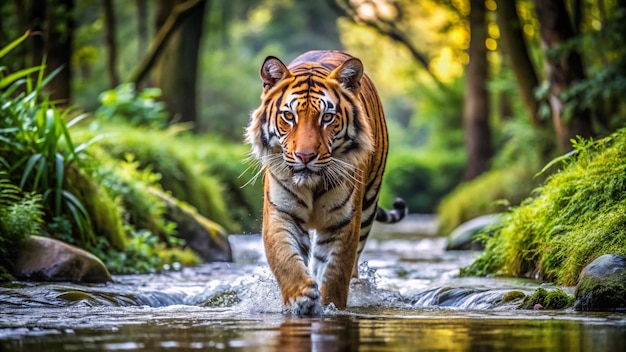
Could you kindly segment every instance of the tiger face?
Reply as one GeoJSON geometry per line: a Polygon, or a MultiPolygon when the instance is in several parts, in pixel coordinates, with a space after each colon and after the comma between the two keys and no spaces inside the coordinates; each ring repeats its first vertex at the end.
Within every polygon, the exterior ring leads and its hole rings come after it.
{"type": "Polygon", "coordinates": [[[252,155],[261,162],[263,167],[269,167],[282,179],[290,179],[291,183],[298,187],[314,187],[320,185],[331,188],[346,177],[350,178],[372,151],[373,144],[369,124],[365,120],[358,99],[359,81],[363,73],[361,61],[353,57],[332,71],[320,64],[308,63],[289,70],[278,58],[268,56],[261,69],[261,76],[264,88],[261,98],[262,102],[261,107],[253,113],[253,121],[247,132],[247,138],[252,147],[252,155]]]}

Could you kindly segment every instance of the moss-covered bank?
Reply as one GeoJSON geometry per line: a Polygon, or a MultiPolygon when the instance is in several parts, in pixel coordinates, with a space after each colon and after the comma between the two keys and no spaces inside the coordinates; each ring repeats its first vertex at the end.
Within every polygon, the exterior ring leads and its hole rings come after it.
{"type": "Polygon", "coordinates": [[[493,237],[487,239],[485,253],[471,265],[461,271],[463,275],[487,275],[529,277],[564,285],[574,285],[582,269],[593,260],[603,254],[626,254],[626,130],[622,129],[601,140],[575,143],[575,152],[563,161],[563,168],[549,177],[542,187],[536,189],[533,196],[509,212],[493,237]]]}

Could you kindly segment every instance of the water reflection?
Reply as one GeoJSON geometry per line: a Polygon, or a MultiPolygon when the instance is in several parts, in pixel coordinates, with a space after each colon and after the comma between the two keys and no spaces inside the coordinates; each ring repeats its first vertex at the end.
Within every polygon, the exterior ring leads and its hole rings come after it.
{"type": "MultiPolygon", "coordinates": [[[[116,277],[116,283],[105,285],[79,285],[60,283],[16,283],[0,286],[0,351],[198,351],[413,351],[626,351],[626,314],[564,311],[524,311],[515,309],[516,304],[503,305],[501,297],[506,291],[517,290],[527,293],[534,291],[541,283],[524,280],[477,278],[456,278],[457,269],[473,261],[473,254],[444,252],[445,242],[438,239],[372,241],[363,257],[370,262],[361,279],[353,281],[347,310],[328,310],[323,318],[301,319],[284,315],[279,289],[263,259],[260,237],[238,237],[236,247],[257,258],[251,262],[215,263],[163,274],[116,277]]],[[[244,257],[235,250],[236,258],[244,257]]]]}
{"type": "Polygon", "coordinates": [[[372,308],[335,312],[324,318],[308,319],[293,318],[278,314],[245,315],[238,318],[230,316],[228,312],[219,310],[159,308],[135,314],[126,311],[117,315],[111,311],[97,311],[92,314],[83,309],[81,318],[43,321],[32,321],[20,327],[0,329],[0,351],[109,351],[114,350],[159,351],[213,350],[236,351],[403,351],[411,350],[430,351],[479,351],[483,350],[516,351],[626,351],[626,317],[622,314],[570,315],[565,318],[556,312],[528,312],[526,318],[509,312],[459,311],[445,309],[396,311],[372,308]],[[88,324],[77,324],[77,320],[88,321],[88,324]]]}

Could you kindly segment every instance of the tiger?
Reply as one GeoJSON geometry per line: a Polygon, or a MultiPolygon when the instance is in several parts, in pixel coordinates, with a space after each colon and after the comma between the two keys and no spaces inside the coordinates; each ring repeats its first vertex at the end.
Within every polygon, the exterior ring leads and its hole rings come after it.
{"type": "Polygon", "coordinates": [[[358,261],[374,221],[393,223],[401,220],[408,212],[405,202],[399,198],[394,202],[392,210],[385,210],[377,206],[388,149],[388,135],[382,105],[377,91],[369,77],[365,74],[361,60],[341,51],[308,51],[297,57],[287,66],[277,57],[267,56],[260,70],[262,89],[260,106],[251,113],[249,123],[245,131],[245,140],[250,146],[250,158],[260,164],[259,174],[263,174],[264,184],[262,235],[264,248],[268,264],[279,286],[286,309],[297,316],[321,316],[325,306],[332,304],[339,309],[346,308],[350,282],[353,277],[358,277],[358,261]]]}

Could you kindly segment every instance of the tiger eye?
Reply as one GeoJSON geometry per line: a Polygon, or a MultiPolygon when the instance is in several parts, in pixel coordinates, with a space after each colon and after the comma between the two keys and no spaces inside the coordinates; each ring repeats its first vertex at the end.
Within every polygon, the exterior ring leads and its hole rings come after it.
{"type": "Polygon", "coordinates": [[[284,120],[288,122],[292,122],[294,119],[294,114],[288,111],[284,111],[283,113],[282,111],[282,116],[284,120]]]}
{"type": "Polygon", "coordinates": [[[335,115],[331,113],[325,113],[322,117],[322,122],[326,124],[328,124],[334,121],[335,117],[335,115]]]}

